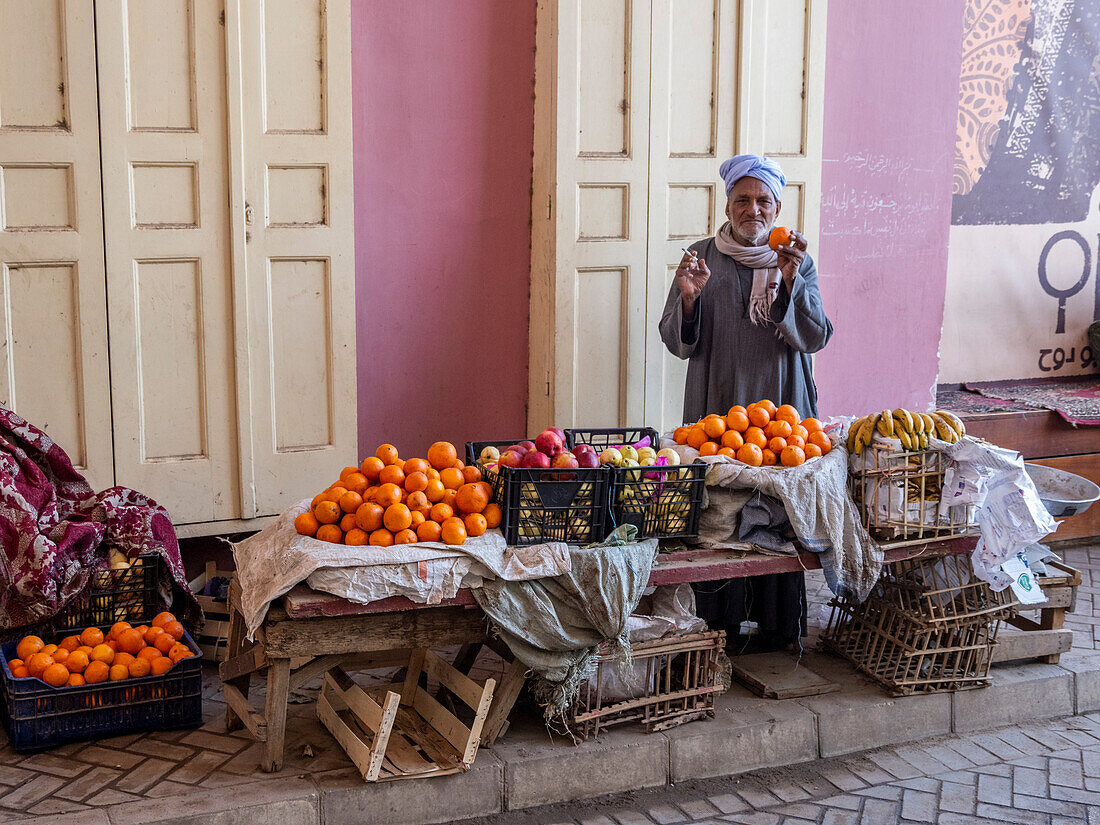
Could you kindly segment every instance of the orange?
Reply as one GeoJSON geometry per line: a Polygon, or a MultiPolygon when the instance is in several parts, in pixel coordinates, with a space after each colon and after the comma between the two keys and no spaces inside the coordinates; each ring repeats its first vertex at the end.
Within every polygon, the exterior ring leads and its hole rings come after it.
{"type": "MultiPolygon", "coordinates": [[[[135,629],[130,628],[119,633],[117,638],[120,650],[128,654],[137,654],[145,645],[144,637],[135,629]]],[[[176,622],[172,624],[180,624],[176,622]]]]}
{"type": "Polygon", "coordinates": [[[65,663],[68,670],[72,673],[82,673],[88,667],[90,660],[87,654],[80,650],[77,650],[70,653],[65,663]]]}
{"type": "Polygon", "coordinates": [[[133,629],[137,630],[144,638],[144,634],[150,629],[149,625],[142,624],[133,629]]]}
{"type": "Polygon", "coordinates": [[[120,664],[110,665],[109,672],[109,679],[111,682],[122,681],[129,678],[129,668],[125,665],[120,664]]]}
{"type": "MultiPolygon", "coordinates": [[[[399,460],[399,454],[397,449],[394,445],[386,443],[379,446],[375,453],[376,457],[382,461],[384,465],[391,465],[399,460]]],[[[364,472],[370,479],[370,475],[364,471],[364,472]]]]}
{"type": "Polygon", "coordinates": [[[800,417],[796,408],[788,404],[783,404],[775,410],[774,419],[787,421],[793,425],[799,423],[800,417]]]}
{"type": "Polygon", "coordinates": [[[339,475],[339,480],[344,481],[346,477],[353,473],[359,472],[359,468],[354,466],[345,466],[341,471],[339,475]]]}
{"type": "Polygon", "coordinates": [[[295,517],[294,524],[297,533],[310,537],[315,536],[317,531],[320,526],[320,522],[312,512],[308,510],[295,517]]]}
{"type": "Polygon", "coordinates": [[[437,480],[439,477],[439,471],[434,468],[429,467],[427,474],[429,480],[437,480]]]}
{"type": "Polygon", "coordinates": [[[720,416],[713,414],[705,417],[702,422],[703,428],[709,439],[718,439],[725,431],[727,427],[725,420],[720,416]]]}
{"type": "Polygon", "coordinates": [[[729,429],[722,435],[721,442],[723,447],[735,450],[739,449],[743,445],[744,441],[742,435],[742,431],[735,429],[729,429]]]}
{"type": "Polygon", "coordinates": [[[771,417],[774,417],[777,410],[776,406],[771,400],[766,399],[755,402],[755,406],[766,409],[771,417]]]}
{"type": "Polygon", "coordinates": [[[45,644],[41,638],[35,635],[29,635],[21,639],[17,645],[16,650],[17,657],[25,663],[33,655],[41,651],[45,644]]]}
{"type": "Polygon", "coordinates": [[[428,501],[433,503],[441,501],[445,494],[445,488],[441,480],[437,479],[430,479],[428,484],[424,491],[428,501]]]}
{"type": "Polygon", "coordinates": [[[386,508],[394,504],[400,503],[402,495],[402,488],[393,483],[385,483],[380,486],[376,492],[375,497],[375,501],[384,508],[386,508]]]}
{"type": "Polygon", "coordinates": [[[179,621],[173,621],[165,624],[163,627],[164,632],[176,640],[180,640],[184,634],[184,627],[179,621]]]}
{"type": "Polygon", "coordinates": [[[400,486],[404,484],[406,477],[404,470],[395,465],[388,465],[381,470],[378,481],[384,484],[391,483],[400,486]]]}
{"type": "Polygon", "coordinates": [[[771,421],[771,413],[765,408],[758,406],[752,406],[748,408],[747,415],[750,422],[753,426],[763,428],[771,421]]]}
{"type": "Polygon", "coordinates": [[[375,496],[378,489],[378,486],[371,486],[364,491],[363,496],[365,502],[371,501],[375,501],[375,496]]]}
{"type": "Polygon", "coordinates": [[[342,533],[346,533],[352,529],[356,528],[355,516],[351,513],[343,515],[338,525],[342,533]]]}
{"type": "Polygon", "coordinates": [[[778,246],[786,246],[791,244],[791,235],[788,228],[781,226],[776,226],[771,231],[769,235],[768,242],[769,247],[773,250],[777,250],[778,246]]]}
{"type": "Polygon", "coordinates": [[[487,529],[487,519],[480,513],[470,513],[465,516],[464,520],[464,526],[468,537],[477,537],[483,535],[487,529]]]}
{"type": "Polygon", "coordinates": [[[150,661],[150,665],[151,675],[162,675],[170,670],[174,663],[172,660],[165,656],[161,656],[150,661]]]}
{"type": "Polygon", "coordinates": [[[406,504],[411,512],[423,514],[425,517],[430,510],[431,504],[428,500],[424,492],[418,491],[410,493],[406,504]]]}
{"type": "Polygon", "coordinates": [[[319,503],[314,509],[314,515],[320,524],[329,525],[338,522],[341,516],[341,510],[338,504],[326,500],[319,503]]]}
{"type": "Polygon", "coordinates": [[[156,647],[144,647],[139,653],[137,659],[146,659],[151,661],[163,655],[156,647]]]}
{"type": "Polygon", "coordinates": [[[394,539],[394,544],[407,544],[416,543],[418,540],[417,534],[411,529],[403,529],[395,534],[394,539]]]}
{"type": "Polygon", "coordinates": [[[735,412],[731,411],[726,418],[727,431],[731,430],[742,433],[750,426],[749,418],[745,412],[735,412]]]}
{"type": "Polygon", "coordinates": [[[8,661],[8,665],[9,669],[13,670],[20,667],[23,667],[24,665],[23,661],[17,658],[14,658],[8,661]]]}
{"type": "Polygon", "coordinates": [[[489,503],[489,498],[484,488],[479,484],[475,482],[463,485],[456,491],[456,503],[459,510],[466,514],[482,513],[489,503]]]}
{"type": "Polygon", "coordinates": [[[461,459],[457,458],[452,462],[451,467],[461,470],[465,468],[465,463],[461,459]]]}
{"type": "Polygon", "coordinates": [[[675,443],[681,445],[686,444],[689,431],[689,427],[680,426],[675,429],[673,433],[673,439],[675,443]]]}
{"type": "Polygon", "coordinates": [[[744,441],[746,445],[754,445],[762,449],[766,446],[768,440],[764,432],[761,428],[753,426],[747,429],[743,436],[744,441]]]}
{"type": "Polygon", "coordinates": [[[766,448],[762,450],[762,466],[774,466],[779,462],[775,452],[770,449],[766,448]]]}
{"type": "Polygon", "coordinates": [[[363,502],[362,496],[358,493],[349,490],[340,497],[339,504],[342,511],[346,513],[354,514],[358,508],[363,502]]]}
{"type": "MultiPolygon", "coordinates": [[[[104,639],[102,631],[94,627],[88,627],[82,632],[80,637],[82,644],[92,647],[102,643],[104,639]]],[[[155,618],[153,623],[156,624],[155,618]]]]}
{"type": "Polygon", "coordinates": [[[485,481],[477,481],[479,482],[474,482],[475,486],[482,490],[485,496],[487,501],[491,501],[493,493],[492,485],[485,481]]]}
{"type": "Polygon", "coordinates": [[[761,466],[763,459],[761,447],[754,443],[747,443],[739,449],[737,455],[738,460],[752,466],[761,466]]]}
{"type": "Polygon", "coordinates": [[[384,514],[383,522],[387,530],[395,534],[410,527],[411,523],[411,514],[409,508],[404,504],[394,504],[387,508],[384,514]]]}
{"type": "Polygon", "coordinates": [[[136,658],[132,655],[124,652],[118,652],[115,657],[112,666],[117,665],[129,666],[129,664],[136,658]]]}
{"type": "Polygon", "coordinates": [[[786,466],[797,466],[803,464],[806,459],[806,454],[799,446],[788,446],[782,452],[780,459],[781,463],[786,466]]]}
{"type": "Polygon", "coordinates": [[[168,657],[174,664],[182,659],[193,657],[194,654],[188,646],[184,644],[176,644],[169,652],[168,657]]]}
{"type": "Polygon", "coordinates": [[[796,435],[804,439],[808,438],[809,432],[805,427],[800,424],[797,424],[792,427],[792,435],[796,435]]]}
{"type": "Polygon", "coordinates": [[[349,490],[341,485],[333,485],[323,492],[321,498],[322,501],[329,501],[334,503],[338,503],[341,496],[349,490]]]}
{"type": "Polygon", "coordinates": [[[93,661],[87,667],[83,673],[86,683],[93,684],[103,682],[107,680],[109,676],[110,668],[106,663],[99,661],[93,661]]]}
{"type": "Polygon", "coordinates": [[[56,663],[50,654],[43,652],[39,652],[32,655],[26,663],[26,667],[30,676],[37,678],[50,666],[56,663]]]}
{"type": "Polygon", "coordinates": [[[381,527],[383,522],[383,516],[385,508],[376,503],[368,502],[362,505],[356,512],[355,516],[356,524],[358,528],[369,533],[381,527]]]}
{"type": "Polygon", "coordinates": [[[108,639],[105,643],[111,650],[117,653],[118,650],[117,643],[114,639],[108,639]]]}
{"type": "Polygon", "coordinates": [[[782,419],[777,419],[768,423],[765,428],[765,434],[770,438],[779,437],[786,438],[792,434],[792,426],[790,422],[782,419]]]}
{"type": "Polygon", "coordinates": [[[411,529],[415,530],[420,524],[427,520],[427,514],[425,511],[415,510],[411,510],[411,529]]]}
{"type": "Polygon", "coordinates": [[[465,525],[461,519],[455,518],[451,518],[446,520],[441,526],[441,535],[442,539],[446,544],[453,545],[463,545],[468,535],[465,525]]]}
{"type": "Polygon", "coordinates": [[[421,473],[427,475],[432,466],[424,459],[420,458],[413,458],[405,461],[403,469],[407,476],[416,473],[421,473]]]}
{"type": "Polygon", "coordinates": [[[90,659],[93,648],[89,646],[85,645],[81,645],[75,652],[79,651],[84,653],[90,659]]]}
{"type": "Polygon", "coordinates": [[[317,504],[326,499],[325,498],[325,493],[323,492],[317,494],[311,501],[309,506],[310,512],[315,508],[317,504]]]}
{"type": "Polygon", "coordinates": [[[692,447],[698,450],[708,439],[705,429],[701,424],[695,424],[690,428],[687,439],[687,444],[692,447]]]}
{"type": "Polygon", "coordinates": [[[712,456],[717,454],[719,450],[719,443],[709,440],[702,444],[699,450],[701,456],[712,456]]]}
{"type": "Polygon", "coordinates": [[[149,675],[151,669],[150,660],[146,658],[137,658],[128,665],[129,676],[133,678],[140,678],[149,675]]]}
{"type": "Polygon", "coordinates": [[[326,524],[321,526],[316,535],[316,539],[327,542],[339,544],[343,543],[344,532],[337,524],[326,524]]]}
{"type": "Polygon", "coordinates": [[[446,489],[456,490],[465,483],[461,470],[451,467],[440,470],[440,480],[446,489]]]}
{"type": "Polygon", "coordinates": [[[345,534],[344,539],[344,544],[348,546],[363,546],[368,544],[369,540],[369,534],[358,527],[354,527],[345,534]]]}
{"type": "Polygon", "coordinates": [[[101,661],[109,665],[113,663],[115,657],[116,651],[107,644],[103,643],[95,646],[90,658],[95,661],[101,661]]]}
{"type": "Polygon", "coordinates": [[[478,467],[474,465],[469,465],[462,468],[463,479],[468,483],[476,483],[481,481],[482,476],[478,467]]]}
{"type": "Polygon", "coordinates": [[[154,643],[156,636],[164,632],[162,627],[158,627],[154,626],[149,628],[143,635],[143,640],[147,645],[151,645],[154,643]]]}
{"type": "Polygon", "coordinates": [[[452,508],[452,510],[456,509],[457,489],[445,489],[444,496],[441,502],[452,508]]]}
{"type": "Polygon", "coordinates": [[[454,512],[452,507],[445,503],[441,502],[434,505],[430,511],[430,519],[441,524],[447,519],[454,516],[454,512]]]}
{"type": "Polygon", "coordinates": [[[77,635],[71,635],[66,637],[59,643],[59,647],[67,650],[71,652],[77,649],[80,645],[80,637],[77,635]]]}
{"type": "Polygon", "coordinates": [[[357,470],[343,479],[344,484],[350,492],[354,492],[361,495],[370,483],[364,474],[357,470]]]}
{"type": "Polygon", "coordinates": [[[404,484],[405,490],[411,493],[420,492],[426,489],[429,481],[427,475],[422,472],[418,472],[408,475],[405,479],[404,484]]]}
{"type": "Polygon", "coordinates": [[[803,436],[796,434],[792,434],[787,440],[788,446],[793,446],[801,448],[805,446],[805,440],[803,436]]]}
{"type": "Polygon", "coordinates": [[[746,407],[738,404],[733,406],[729,409],[727,413],[727,417],[736,413],[747,413],[746,407]]]}
{"type": "Polygon", "coordinates": [[[417,526],[416,531],[417,536],[420,541],[429,542],[438,542],[441,537],[441,529],[440,524],[432,520],[428,520],[417,526]]]}
{"type": "Polygon", "coordinates": [[[810,417],[801,420],[800,424],[809,432],[822,431],[823,427],[820,421],[816,418],[810,417]]]}
{"type": "Polygon", "coordinates": [[[163,633],[157,637],[154,643],[154,647],[163,654],[166,654],[177,641],[168,633],[163,633]]]}
{"type": "Polygon", "coordinates": [[[435,443],[428,449],[427,458],[432,467],[442,472],[446,468],[451,468],[458,457],[456,449],[450,442],[440,441],[435,443]]]}
{"type": "Polygon", "coordinates": [[[19,679],[25,678],[29,678],[29,672],[25,666],[14,668],[12,672],[14,678],[19,679]]]}
{"type": "Polygon", "coordinates": [[[377,481],[381,469],[385,466],[382,460],[376,456],[370,456],[361,463],[360,470],[369,482],[377,481]]]}
{"type": "Polygon", "coordinates": [[[820,430],[810,431],[807,441],[807,446],[812,445],[818,447],[822,455],[827,454],[831,449],[831,442],[827,434],[820,430]]]}
{"type": "Polygon", "coordinates": [[[73,687],[82,686],[86,684],[84,677],[78,673],[71,673],[66,684],[67,687],[73,687]]]}
{"type": "Polygon", "coordinates": [[[133,628],[128,622],[120,621],[114,624],[110,629],[107,636],[108,639],[117,639],[120,633],[124,630],[133,628]]]}
{"type": "Polygon", "coordinates": [[[736,459],[736,449],[729,447],[721,447],[718,451],[718,455],[724,456],[732,459],[736,459]]]}
{"type": "Polygon", "coordinates": [[[820,457],[822,454],[821,448],[817,445],[813,443],[808,443],[803,449],[806,459],[808,460],[812,458],[820,457]]]}
{"type": "Polygon", "coordinates": [[[392,546],[394,542],[393,534],[385,528],[381,528],[374,531],[370,534],[369,541],[370,545],[375,546],[392,546]]]}
{"type": "Polygon", "coordinates": [[[41,652],[45,653],[52,656],[55,651],[58,650],[58,646],[55,644],[48,644],[43,648],[41,652]]]}
{"type": "Polygon", "coordinates": [[[767,448],[778,455],[788,445],[785,439],[777,436],[768,440],[767,448]]]}
{"type": "Polygon", "coordinates": [[[62,687],[69,681],[70,673],[63,664],[56,663],[48,666],[42,673],[40,678],[48,684],[54,687],[62,687]]]}
{"type": "Polygon", "coordinates": [[[502,511],[499,505],[491,502],[486,507],[482,514],[485,516],[488,528],[491,529],[498,527],[501,523],[502,519],[502,511]]]}

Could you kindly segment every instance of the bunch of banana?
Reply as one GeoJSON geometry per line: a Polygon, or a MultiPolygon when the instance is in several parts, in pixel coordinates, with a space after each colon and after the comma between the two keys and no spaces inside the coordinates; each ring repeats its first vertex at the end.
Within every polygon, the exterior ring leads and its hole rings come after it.
{"type": "Polygon", "coordinates": [[[892,410],[888,409],[859,418],[850,425],[846,447],[850,453],[861,453],[870,443],[876,430],[885,437],[898,439],[906,450],[914,451],[928,448],[932,435],[953,444],[959,441],[965,434],[965,428],[960,419],[951,412],[940,410],[930,413],[914,412],[900,408],[892,410]]]}

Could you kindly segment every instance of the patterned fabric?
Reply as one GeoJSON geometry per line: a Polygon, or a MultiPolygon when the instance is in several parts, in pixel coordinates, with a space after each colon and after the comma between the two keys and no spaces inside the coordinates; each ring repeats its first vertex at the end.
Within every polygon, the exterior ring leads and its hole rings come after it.
{"type": "Polygon", "coordinates": [[[1009,400],[1021,405],[1054,410],[1071,424],[1100,426],[1100,379],[1094,375],[1076,378],[970,383],[965,384],[967,389],[988,397],[1009,400]]]}
{"type": "Polygon", "coordinates": [[[145,552],[161,553],[171,578],[187,595],[181,618],[193,623],[202,613],[187,585],[174,528],[167,512],[145,495],[124,487],[114,487],[97,494],[74,468],[67,454],[43,432],[0,404],[0,555],[0,628],[20,627],[50,619],[76,598],[93,582],[94,573],[107,567],[107,548],[114,546],[131,559],[145,552]]]}

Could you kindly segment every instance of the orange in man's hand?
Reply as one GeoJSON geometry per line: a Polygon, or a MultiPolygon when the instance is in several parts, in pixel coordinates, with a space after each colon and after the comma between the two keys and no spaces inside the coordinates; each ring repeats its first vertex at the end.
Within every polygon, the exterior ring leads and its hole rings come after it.
{"type": "Polygon", "coordinates": [[[781,226],[776,226],[771,231],[769,235],[769,246],[772,250],[776,250],[781,245],[785,246],[791,244],[791,234],[788,228],[781,226]]]}

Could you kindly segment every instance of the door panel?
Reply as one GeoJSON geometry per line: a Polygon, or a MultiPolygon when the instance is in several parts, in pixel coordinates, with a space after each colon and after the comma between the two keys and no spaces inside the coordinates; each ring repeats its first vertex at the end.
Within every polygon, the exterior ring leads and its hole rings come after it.
{"type": "Polygon", "coordinates": [[[0,402],[43,429],[60,445],[96,490],[114,484],[100,175],[94,24],[91,2],[48,0],[0,0],[0,48],[5,66],[0,75],[0,294],[0,402]]]}
{"type": "Polygon", "coordinates": [[[232,277],[229,253],[228,170],[225,37],[220,5],[204,0],[129,0],[125,3],[97,3],[97,35],[101,101],[104,189],[116,465],[118,482],[146,492],[166,507],[177,524],[240,517],[233,337],[232,277]]]}

